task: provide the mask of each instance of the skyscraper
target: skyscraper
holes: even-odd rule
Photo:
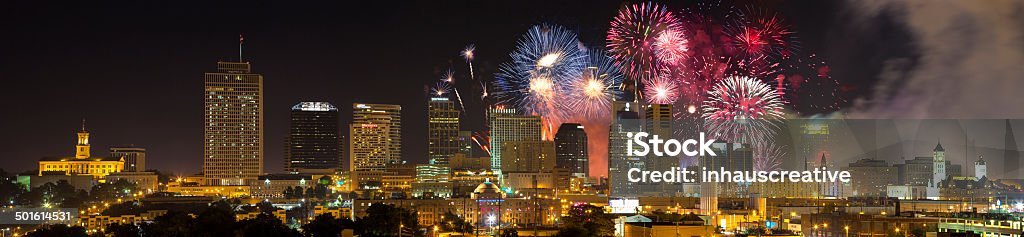
[[[473,139],[472,131],[459,131],[459,135],[458,139],[460,150],[459,148],[459,153],[461,153],[468,157],[472,157],[473,143],[472,139]]]
[[[204,73],[204,154],[203,173],[207,185],[245,185],[249,181],[254,181],[263,171],[263,154],[264,148],[263,125],[263,75],[251,73],[251,65],[247,62],[217,62],[217,72]]]
[[[634,183],[629,182],[627,173],[629,169],[634,168],[644,170],[644,160],[639,157],[634,157],[627,153],[627,149],[629,138],[629,134],[641,131],[642,124],[639,118],[639,114],[636,110],[636,104],[632,102],[615,101],[613,105],[615,109],[613,121],[610,127],[608,141],[608,168],[610,197],[615,198],[635,198],[639,196],[640,192],[640,186]]]
[[[444,165],[449,163],[447,159],[461,150],[460,144],[459,117],[460,112],[455,102],[450,100],[446,97],[431,97],[428,103],[428,151],[430,162],[434,164]]]
[[[502,146],[505,142],[512,141],[540,141],[542,124],[539,116],[529,116],[519,115],[515,109],[507,108],[502,105],[498,105],[489,109],[488,119],[490,130],[490,150],[492,154],[491,159],[492,170],[500,174]]]
[[[647,104],[644,109],[644,131],[651,135],[647,139],[651,139],[656,136],[663,140],[667,140],[673,138],[673,119],[672,111],[673,109],[671,104]],[[668,170],[679,165],[679,157],[674,157],[665,155],[663,156],[651,152],[646,158],[646,166],[648,170]],[[673,195],[681,186],[674,184],[662,182],[641,183],[645,188],[644,192],[650,195]]]
[[[341,168],[339,117],[338,109],[334,106],[327,102],[301,102],[291,107],[290,127],[288,136],[284,169],[289,172],[304,173],[332,173]]]
[[[389,162],[398,163],[401,159],[401,106],[389,104],[371,104],[353,103],[353,119],[352,124],[382,124],[386,123],[388,125],[387,138],[389,146],[386,152]]]
[[[110,158],[115,159],[124,159],[124,172],[136,172],[145,171],[146,165],[146,152],[145,148],[137,147],[133,145],[128,145],[124,146],[112,147],[109,150]]]
[[[556,168],[560,168],[567,169],[570,175],[577,177],[587,177],[589,174],[587,140],[587,134],[585,133],[583,125],[574,123],[562,123],[554,137],[556,156]]]
[[[353,107],[353,120],[350,125],[349,158],[350,166],[354,188],[363,189],[369,189],[380,188],[382,177],[385,173],[387,165],[400,163],[401,159],[400,128],[401,130],[400,112],[401,108],[397,105],[371,104],[365,104],[355,103]]]

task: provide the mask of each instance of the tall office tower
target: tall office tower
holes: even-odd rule
[[[401,106],[388,104],[369,104],[353,103],[353,117],[352,124],[356,125],[361,124],[387,124],[387,137],[389,146],[385,152],[389,163],[400,163],[401,159]]]
[[[982,177],[986,177],[987,173],[987,164],[984,160],[982,156],[979,156],[977,161],[974,162],[975,168],[975,177],[980,180]]]
[[[1004,172],[1002,177],[1009,179],[1015,179],[1020,177],[1016,174],[1020,168],[1020,154],[1011,125],[1009,120],[1005,120],[1004,155],[1003,173]]]
[[[539,116],[529,116],[519,115],[515,109],[506,107],[502,105],[498,105],[489,109],[488,117],[488,121],[490,129],[490,140],[491,162],[492,168],[496,173],[500,174],[501,170],[501,159],[502,147],[505,142],[514,141],[540,141],[542,124]]]
[[[446,97],[431,97],[428,103],[428,156],[430,164],[435,164],[444,165],[449,163],[449,157],[461,151],[460,143],[459,118],[460,112],[455,102]]]
[[[753,151],[750,145],[741,143],[721,142],[716,142],[710,146],[717,156],[706,155],[700,158],[700,163],[701,167],[710,171],[714,170],[719,172],[723,169],[730,172],[741,171],[753,171]],[[717,192],[716,196],[733,198],[736,197],[748,197],[749,183],[719,182],[704,182],[707,183],[714,183],[715,188],[707,190],[702,185],[701,196],[705,195],[704,191]]]
[[[501,170],[506,174],[513,173],[550,173],[554,168],[556,164],[556,159],[554,143],[550,141],[508,141],[504,142],[503,146]]]
[[[808,119],[804,120],[799,120],[801,129],[800,128],[799,141],[800,147],[798,150],[798,158],[803,159],[804,163],[800,167],[806,170],[812,170],[817,165],[814,165],[814,160],[821,156],[827,150],[825,146],[828,142],[829,138],[829,130],[830,120],[826,119]]]
[[[577,177],[588,177],[589,172],[588,159],[587,135],[584,130],[584,125],[573,123],[562,123],[554,137],[556,156],[556,168],[560,168],[567,169],[570,175]]]
[[[644,109],[644,131],[651,135],[647,139],[651,139],[656,135],[659,139],[666,140],[673,138],[673,116],[672,111],[673,109],[671,104],[647,104]],[[678,167],[680,164],[680,157],[676,157],[668,156],[664,154],[659,155],[652,152],[648,155],[646,164],[649,170],[669,170],[673,167]],[[648,188],[644,191],[651,195],[655,195],[659,196],[666,195],[674,195],[676,191],[680,191],[681,185],[664,182],[651,182],[643,184]]]
[[[458,141],[459,145],[459,153],[461,153],[468,157],[472,157],[473,143],[472,131],[459,131]]]
[[[203,174],[207,185],[245,185],[249,181],[255,181],[263,171],[264,138],[263,133],[263,75],[251,73],[251,65],[247,62],[217,62],[217,72],[204,73],[204,98],[205,102],[204,127],[204,153]]]
[[[947,167],[946,169],[947,162],[944,155],[945,151],[940,141],[933,150],[933,170],[932,185],[938,186],[941,182],[947,178]]]
[[[323,174],[335,172],[341,168],[340,151],[339,110],[328,102],[301,102],[291,107],[290,131],[288,135],[285,162],[284,167],[285,171],[297,173],[318,173]]]
[[[850,180],[854,192],[851,196],[866,197],[886,197],[887,185],[897,185],[898,183],[896,168],[891,166],[884,160],[869,158],[865,158],[849,164],[847,169],[850,173]]]
[[[356,189],[371,189],[380,188],[387,165],[401,163],[400,144],[400,106],[396,105],[372,104],[366,104],[354,103],[353,108],[353,120],[350,126],[349,156],[352,179]]]
[[[124,172],[136,172],[145,171],[146,157],[146,152],[145,148],[137,147],[133,145],[128,145],[124,146],[112,147],[109,150],[110,158],[115,159],[124,159]]]
[[[636,198],[641,194],[640,185],[628,181],[628,170],[632,168],[636,168],[644,170],[644,159],[627,154],[627,148],[629,140],[629,134],[642,131],[642,123],[635,103],[631,102],[615,101],[613,105],[616,110],[614,114],[613,121],[609,129],[608,146],[608,168],[610,197],[618,199],[625,198]]]

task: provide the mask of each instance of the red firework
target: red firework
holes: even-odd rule
[[[679,20],[666,6],[650,2],[634,4],[625,6],[619,10],[618,14],[612,21],[607,37],[609,52],[623,67],[625,72],[635,83],[639,80],[651,77],[657,72],[658,64],[655,47],[655,38],[667,31],[674,31],[681,32],[681,24]]]
[[[790,57],[798,47],[798,43],[795,39],[795,34],[778,14],[761,11],[749,11],[725,29],[731,40],[732,45],[737,48],[737,54],[743,56],[750,61],[760,58],[764,59],[765,56],[774,61],[780,60]]]

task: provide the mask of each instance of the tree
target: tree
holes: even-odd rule
[[[119,179],[114,182],[102,183],[92,187],[89,193],[89,199],[93,201],[99,201],[110,200],[129,197],[133,193],[139,192],[138,188],[135,184],[123,179]]]
[[[587,230],[580,227],[568,227],[560,229],[555,236],[558,237],[586,237],[591,236]]]
[[[88,195],[85,191],[80,191],[65,180],[59,180],[55,183],[46,183],[38,187],[33,189],[24,195],[24,201],[33,206],[50,206],[55,207],[57,206],[69,208],[75,208],[80,207]]]
[[[126,224],[114,223],[107,226],[104,231],[107,235],[111,235],[114,237],[140,237],[140,227],[134,224]]]
[[[53,225],[47,225],[26,234],[25,237],[87,237],[89,236],[86,232],[85,228],[80,226],[70,226],[63,224],[55,224]]]
[[[0,206],[4,205],[15,204],[21,204],[18,200],[23,194],[27,192],[26,187],[16,182],[16,177],[9,174],[1,169],[0,170]]]
[[[367,215],[361,218],[356,221],[357,231],[362,236],[390,236],[397,235],[400,230],[403,233],[410,233],[421,236],[423,234],[416,232],[418,220],[416,214],[406,209],[397,207],[393,205],[383,204],[376,204],[371,206],[367,210]]]
[[[235,231],[235,236],[256,237],[298,237],[303,235],[301,233],[285,225],[278,219],[271,215],[261,213],[256,218],[244,220],[237,223],[237,227]]]
[[[584,232],[585,236],[613,236],[614,230],[613,216],[605,213],[602,208],[588,204],[571,206],[568,212],[568,216],[562,218],[566,224],[566,228],[567,234],[571,234],[576,233],[577,230],[568,230],[576,228],[580,229]]]
[[[325,213],[315,217],[314,220],[302,226],[302,229],[306,237],[334,237],[339,235],[342,230],[347,229],[354,229],[355,223],[348,219],[339,219],[330,214]]]
[[[442,222],[440,225],[440,230],[447,232],[452,232],[467,233],[472,232],[474,228],[472,224],[467,222],[462,218],[450,212],[446,212],[442,217]]]
[[[260,212],[265,214],[272,215],[273,215],[274,211],[282,209],[273,206],[272,203],[266,201],[262,201],[258,203],[257,202],[256,206]]]
[[[519,237],[518,232],[517,230],[513,229],[504,229],[500,231],[499,237]]]
[[[193,222],[193,218],[186,213],[172,210],[165,214],[155,218],[153,222],[142,226],[143,231],[145,232],[147,236],[164,237],[183,236],[187,236],[194,224]]]
[[[215,205],[203,210],[196,218],[194,227],[192,230],[192,236],[231,236],[233,232],[232,228],[227,228],[235,225],[235,217],[231,209],[226,209],[222,206]]]

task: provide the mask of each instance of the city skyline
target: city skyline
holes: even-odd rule
[[[57,126],[87,118],[98,131],[98,146],[105,147],[131,143],[147,148],[152,160],[150,166],[178,173],[193,173],[201,171],[200,129],[197,104],[198,83],[187,82],[212,69],[212,61],[237,61],[237,35],[244,34],[243,58],[254,63],[254,70],[265,74],[268,89],[265,164],[269,164],[267,172],[279,172],[284,158],[283,144],[287,129],[287,105],[312,100],[343,104],[356,101],[400,104],[407,108],[403,114],[407,120],[425,124],[426,109],[421,106],[430,83],[450,68],[463,80],[468,73],[458,52],[466,45],[477,44],[477,78],[491,77],[514,44],[514,35],[523,32],[532,24],[551,22],[569,25],[579,32],[583,41],[600,43],[606,22],[624,2],[590,3],[590,14],[567,14],[574,6],[563,6],[507,16],[485,14],[486,9],[526,9],[526,4],[499,3],[437,6],[418,5],[395,9],[394,15],[444,16],[445,28],[427,27],[423,29],[399,28],[365,40],[348,37],[335,23],[351,24],[359,16],[343,17],[318,10],[299,18],[292,7],[270,10],[273,6],[257,5],[245,6],[263,15],[282,14],[280,19],[249,22],[219,22],[215,25],[205,25],[214,17],[221,17],[216,9],[235,7],[231,5],[212,6],[188,21],[172,23],[164,18],[173,14],[159,11],[157,6],[142,6],[143,12],[121,12],[118,7],[100,8],[114,16],[131,16],[167,29],[192,28],[173,35],[161,30],[133,30],[136,23],[118,23],[107,19],[90,16],[74,24],[63,25],[63,18],[41,19],[45,14],[8,14],[11,19],[37,22],[43,26],[55,26],[37,29],[15,26],[13,31],[25,36],[2,39],[20,47],[10,49],[12,57],[0,58],[0,76],[15,84],[6,88],[43,88],[39,81],[61,78],[84,78],[88,80],[66,80],[63,86],[36,96],[26,96],[27,90],[4,91],[6,96],[33,98],[52,106],[34,106],[30,103],[3,100],[3,105],[31,116],[4,116],[3,128],[19,135],[19,139],[4,138],[14,149],[0,150],[0,155],[11,158],[11,170],[29,169],[39,157],[64,156],[62,132],[73,132],[72,126]],[[837,51],[837,45],[851,44],[868,45],[883,44],[882,40],[873,37],[857,43],[829,38],[834,35],[865,30],[839,24],[820,14],[830,9],[846,9],[850,7],[837,3],[816,3],[796,5],[791,3],[745,3],[781,11],[799,31],[804,51],[828,49],[820,53],[830,62],[833,74],[848,83],[855,96],[867,94],[884,62],[873,60],[853,63],[851,58],[873,58],[862,54],[847,55]],[[394,52],[416,53],[417,57],[395,57],[393,53],[357,49],[368,61],[359,61],[331,56],[375,38],[389,39],[377,44],[398,47]],[[898,24],[880,18],[877,29],[866,30],[884,33],[887,45],[894,39],[910,39],[913,33]],[[402,151],[410,162],[426,163],[426,144],[407,142]],[[284,26],[315,22],[300,32],[307,36],[301,42],[280,33]],[[425,126],[409,125],[402,137],[406,141],[418,141],[427,136]],[[467,113],[466,130],[480,131],[486,122],[482,113]],[[323,70],[339,65],[380,65],[341,75]],[[44,59],[62,62],[75,70],[46,71],[36,63]],[[176,82],[157,86],[146,83],[130,84],[139,75],[149,75],[160,80]],[[430,47],[398,43],[400,36],[415,36],[429,41]],[[383,65],[417,68],[406,75],[387,73]],[[80,14],[81,10],[64,6],[45,10],[69,16]],[[30,133],[20,125],[29,121],[49,124]],[[914,49],[892,46],[895,52],[884,56],[912,55]],[[62,103],[79,91],[90,91],[93,96],[77,96],[77,103]],[[40,5],[28,4],[19,9],[29,12],[44,10]],[[368,25],[354,24],[367,29],[394,20],[386,18]],[[387,88],[399,91],[353,90],[349,88]],[[452,35],[442,40],[424,36],[435,34]],[[68,31],[76,32],[74,40],[62,40]],[[470,103],[471,111],[483,111],[482,105]],[[300,53],[309,60],[289,61]],[[109,55],[97,56],[97,49],[110,51]],[[31,50],[50,52],[45,55],[31,54]],[[341,6],[326,4],[323,9],[335,9]],[[465,8],[477,8],[481,11],[459,11]],[[187,5],[176,5],[169,8],[187,8]],[[144,100],[127,100],[123,98],[149,98]],[[347,124],[344,110],[341,124]],[[681,8],[689,4],[671,3]],[[145,136],[159,132],[164,136]]]

